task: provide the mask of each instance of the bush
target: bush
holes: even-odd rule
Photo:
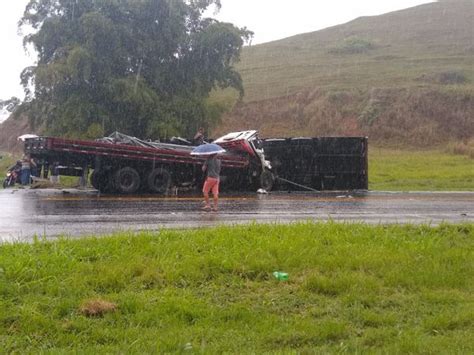
[[[467,142],[463,142],[451,143],[446,146],[446,152],[451,154],[462,155],[468,156],[469,158],[474,159],[474,139],[472,139]]]
[[[328,51],[333,54],[359,54],[368,52],[376,47],[374,44],[367,40],[356,37],[350,37],[346,39],[342,44]]]
[[[422,81],[426,82],[446,85],[459,84],[465,84],[468,80],[466,76],[463,72],[452,70],[454,71],[447,71],[438,73],[424,74],[417,78],[418,81]]]
[[[461,72],[455,71],[449,71],[447,72],[443,72],[439,74],[438,75],[438,82],[442,84],[462,84],[468,81],[467,80],[466,76]]]

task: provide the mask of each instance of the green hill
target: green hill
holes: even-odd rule
[[[449,140],[468,140],[474,135],[474,2],[470,0],[445,0],[373,17],[362,17],[345,24],[260,45],[245,48],[238,67],[244,81],[246,95],[243,101],[235,106],[217,130],[219,133],[231,129],[257,128],[266,136],[317,135],[343,135],[366,134],[374,140],[392,141],[413,144],[429,145]],[[218,95],[228,99],[229,93]]]

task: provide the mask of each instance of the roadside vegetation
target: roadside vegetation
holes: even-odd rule
[[[239,61],[242,46],[251,38],[252,32],[229,23],[213,21],[203,15],[207,8],[221,8],[220,0],[191,1],[120,1],[98,0],[82,2],[52,2],[48,0],[30,0],[19,22],[19,28],[34,28],[34,34],[24,36],[24,43],[37,50],[38,63],[25,69],[20,77],[27,97],[15,113],[16,117],[24,114],[28,117],[31,127],[39,127],[48,134],[79,138],[95,138],[116,130],[142,138],[167,138],[184,132],[190,137],[200,125],[206,127],[216,121],[223,109],[219,104],[212,104],[207,101],[212,88],[233,88],[243,96],[242,79],[232,64]]]
[[[10,168],[15,162],[14,156],[9,153],[0,152],[0,173],[3,180],[3,178],[8,168]]]
[[[0,342],[3,353],[68,352],[91,353],[154,353],[158,352],[237,353],[288,352],[349,353],[474,353],[474,309],[473,275],[474,224],[429,226],[316,223],[308,222],[289,225],[251,225],[182,231],[170,230],[133,234],[125,232],[104,238],[64,239],[50,242],[38,240],[30,244],[4,244],[0,246]],[[272,276],[274,271],[288,272],[289,281],[279,281]]]
[[[473,158],[467,155],[457,154],[453,154],[440,150],[421,150],[393,149],[373,147],[369,147],[369,189],[374,190],[411,191],[474,191],[474,162]],[[450,147],[456,147],[455,144]]]

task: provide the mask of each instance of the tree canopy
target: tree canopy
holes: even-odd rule
[[[33,33],[24,37],[24,43],[33,45],[38,54],[37,64],[24,70],[20,76],[27,96],[22,109],[27,111],[33,126],[43,126],[51,134],[94,137],[115,130],[140,137],[161,137],[179,134],[190,134],[199,126],[208,126],[220,111],[206,101],[212,89],[233,87],[243,94],[241,77],[232,65],[239,60],[241,47],[253,35],[249,30],[202,16],[209,6],[220,8],[220,0],[29,0],[19,26],[32,26]]]

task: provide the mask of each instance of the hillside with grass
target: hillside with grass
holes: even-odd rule
[[[238,68],[244,80],[245,94],[243,101],[236,103],[216,131],[216,135],[231,130],[252,128],[259,129],[264,136],[368,135],[372,142],[386,142],[426,146],[451,141],[468,143],[474,133],[474,3],[470,0],[444,0],[378,16],[357,18],[349,23],[264,44],[244,48]],[[236,100],[236,94],[229,91],[217,94],[215,100]]]

